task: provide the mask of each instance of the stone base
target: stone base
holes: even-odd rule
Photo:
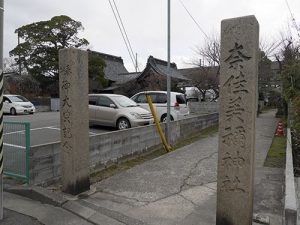
[[[63,192],[73,195],[77,195],[83,192],[90,190],[90,182],[89,177],[79,180],[77,180],[76,183],[65,185],[64,186],[66,187],[63,187]]]

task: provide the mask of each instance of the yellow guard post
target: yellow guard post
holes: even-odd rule
[[[161,128],[160,124],[158,120],[155,112],[153,106],[150,96],[146,94],[147,101],[149,105],[150,109],[154,119],[154,121],[156,125],[157,129],[159,133],[165,149],[168,152],[170,152],[172,149],[170,145],[169,146],[166,140],[163,132]]]

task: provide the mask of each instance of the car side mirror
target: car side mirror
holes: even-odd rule
[[[115,104],[110,104],[110,108],[117,108]]]
[[[9,103],[9,101],[7,100],[3,101],[6,103]]]

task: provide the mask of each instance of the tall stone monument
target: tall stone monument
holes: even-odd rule
[[[89,122],[88,99],[88,52],[76,49],[63,49],[59,51],[59,75],[60,97],[61,144],[62,154],[62,174],[63,191],[70,194],[75,195],[90,189],[89,174]]]
[[[218,168],[217,185],[217,206],[216,225],[252,225],[253,203],[253,189],[254,167],[255,145],[255,124],[257,104],[258,49],[259,41],[259,24],[254,16],[243,17],[223,20],[221,24],[221,49],[220,90],[219,138]]]

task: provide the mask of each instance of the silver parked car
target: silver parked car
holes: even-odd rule
[[[143,125],[147,125],[153,123],[153,119],[152,114],[148,111],[140,107],[133,101],[125,96],[121,95],[113,94],[89,94],[89,117],[90,125],[95,124],[107,126],[115,127],[120,130]]]

